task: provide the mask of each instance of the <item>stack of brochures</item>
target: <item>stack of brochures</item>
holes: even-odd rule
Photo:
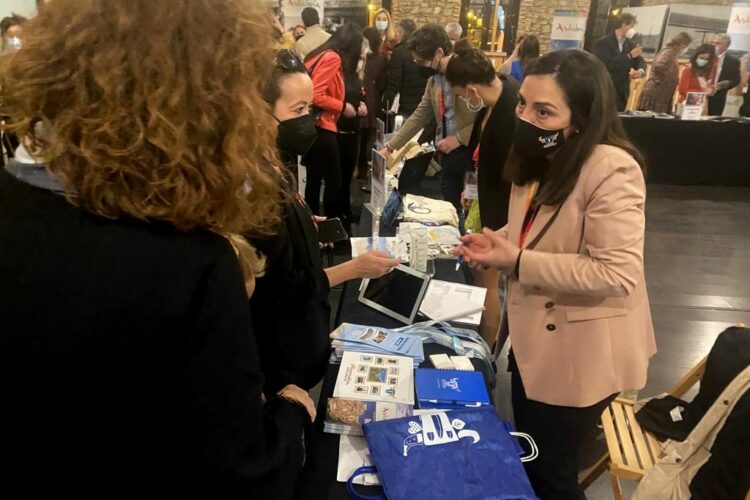
[[[404,417],[412,415],[414,403],[414,366],[412,358],[401,356],[378,355],[369,353],[347,351],[342,354],[341,364],[332,397],[328,398],[324,431],[328,433],[340,434],[339,461],[336,480],[345,482],[358,467],[373,464],[362,431],[362,424],[372,422]],[[369,474],[356,478],[355,483],[372,485],[379,484],[378,475]]]
[[[422,340],[419,336],[405,334],[382,328],[344,323],[331,334],[332,344],[334,351],[331,357],[331,363],[335,364],[340,362],[345,352],[349,351],[383,356],[388,355],[404,356],[412,359],[415,366],[424,361],[424,354]]]
[[[433,408],[450,409],[485,406],[490,404],[489,396],[484,379],[481,372],[473,371],[418,369],[416,373],[416,391],[420,409],[429,409]]]
[[[485,288],[443,281],[432,279],[430,283],[426,294],[420,306],[420,313],[435,321],[454,321],[478,326],[481,320],[487,289]]]

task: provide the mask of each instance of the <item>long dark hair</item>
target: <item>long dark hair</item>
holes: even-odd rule
[[[592,54],[579,50],[564,50],[550,53],[540,58],[528,68],[526,76],[543,75],[553,75],[566,97],[566,101],[571,110],[571,125],[577,128],[578,132],[567,140],[551,161],[544,160],[546,168],[521,160],[512,149],[504,173],[505,179],[521,186],[533,180],[544,180],[536,199],[538,204],[557,205],[563,203],[575,186],[582,167],[598,145],[608,145],[620,148],[630,154],[645,171],[645,163],[641,154],[632,144],[627,137],[617,112],[617,102],[614,86],[605,65]]]
[[[305,61],[309,61],[327,50],[332,50],[339,54],[342,60],[342,66],[345,73],[351,72],[355,71],[360,57],[363,37],[361,27],[357,24],[348,22],[341,27],[324,43],[306,56]]]
[[[383,42],[381,37],[379,33],[376,28],[372,27],[364,28],[363,34],[363,38],[368,40],[371,52],[373,57],[378,55],[380,51],[381,46]]]
[[[525,72],[529,65],[535,61],[540,57],[540,44],[538,38],[534,35],[527,35],[524,36],[519,49],[519,59],[522,67]]]
[[[715,47],[711,44],[703,44],[697,48],[690,60],[692,72],[705,77],[709,77],[713,66],[717,58]],[[708,53],[709,57],[708,64],[702,68],[698,67],[696,63],[699,55]]]
[[[464,39],[456,42],[454,49],[455,54],[448,63],[445,76],[451,86],[464,87],[469,84],[486,85],[492,84],[496,77],[496,72],[492,63],[486,55],[480,50],[472,48],[468,40]]]

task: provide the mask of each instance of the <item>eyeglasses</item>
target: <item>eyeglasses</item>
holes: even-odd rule
[[[298,56],[291,51],[287,49],[281,49],[276,52],[274,63],[275,63],[276,67],[289,71],[297,69],[305,65],[303,63]]]

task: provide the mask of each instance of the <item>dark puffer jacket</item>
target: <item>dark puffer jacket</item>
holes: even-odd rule
[[[389,110],[396,94],[400,94],[398,113],[408,115],[414,111],[421,100],[425,90],[427,79],[423,78],[419,73],[411,51],[408,42],[401,42],[394,50],[388,65],[388,81],[383,103],[384,108]]]

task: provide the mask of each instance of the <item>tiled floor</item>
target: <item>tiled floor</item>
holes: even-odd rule
[[[648,384],[639,395],[649,396],[664,392],[685,372],[708,352],[716,337],[724,328],[738,322],[750,323],[750,188],[692,187],[651,185],[648,192],[646,249],[645,256],[648,286],[659,352],[651,360]],[[509,380],[503,366],[499,366],[498,387],[495,395],[498,409],[506,417],[511,417]],[[589,500],[603,500],[612,498],[609,480],[606,473],[585,492]],[[625,483],[626,493],[634,487]],[[334,295],[331,302],[337,303]]]

